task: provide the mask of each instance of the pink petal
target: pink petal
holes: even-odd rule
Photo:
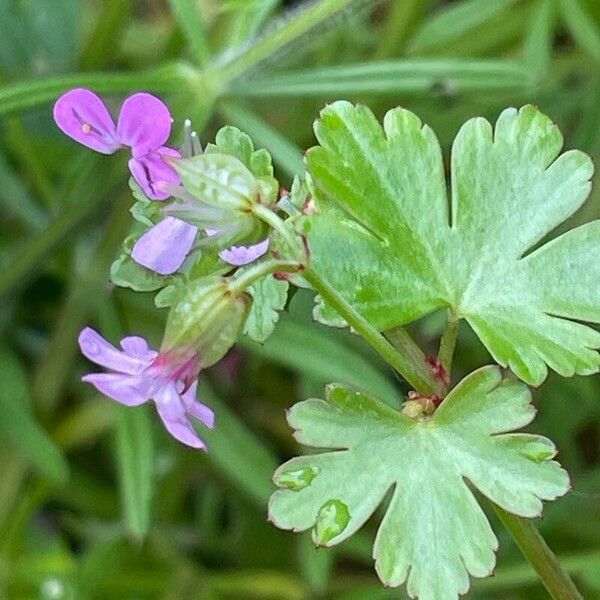
[[[147,93],[136,93],[125,100],[122,106],[117,125],[117,133],[121,143],[130,146],[134,157],[139,158],[151,151],[156,150],[166,142],[171,132],[172,119],[168,107],[159,99]]]
[[[165,427],[170,434],[182,443],[192,447],[206,449],[206,445],[199,437],[187,418],[184,409],[181,398],[173,385],[169,385],[160,389],[155,398],[157,409]]]
[[[114,122],[104,102],[95,94],[89,90],[81,88],[77,88],[66,93],[57,100],[54,106],[54,119],[59,128],[68,136],[80,143],[103,154],[112,154],[121,147],[116,133]]]
[[[82,381],[89,383],[95,386],[98,391],[116,401],[127,406],[137,406],[145,402],[149,399],[138,390],[139,379],[135,376],[112,373],[100,373],[98,374],[89,374],[83,377]]]
[[[170,196],[169,187],[180,185],[180,179],[174,169],[163,160],[162,156],[168,156],[179,158],[181,154],[173,149],[164,146],[139,158],[132,158],[129,162],[129,168],[132,175],[144,192],[150,199],[157,200],[164,200]]]
[[[181,396],[184,402],[187,412],[192,416],[204,424],[208,428],[213,429],[215,424],[215,416],[213,411],[207,406],[196,400],[197,388],[198,384],[195,381],[186,392]]]
[[[159,353],[149,347],[145,339],[139,336],[128,336],[121,340],[120,344],[124,351],[129,355],[149,363],[154,360]]]
[[[78,339],[79,346],[83,354],[91,361],[99,365],[118,372],[131,375],[135,375],[147,366],[147,362],[134,358],[123,352],[117,349],[94,330],[86,326],[81,332]]]
[[[269,245],[269,240],[268,238],[256,244],[248,246],[234,246],[219,253],[221,259],[230,264],[236,266],[240,266],[248,264],[256,260],[262,256],[267,252]]]
[[[142,235],[133,247],[131,256],[139,264],[162,275],[169,275],[177,271],[189,253],[196,237],[197,229],[193,226],[179,219],[172,217],[167,217]]]

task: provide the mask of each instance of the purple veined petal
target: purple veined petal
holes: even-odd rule
[[[128,336],[121,340],[120,344],[124,351],[129,355],[149,363],[154,360],[159,353],[149,347],[145,339],[139,336]]]
[[[147,366],[147,362],[131,356],[117,349],[92,328],[86,327],[81,332],[78,338],[78,343],[83,354],[91,361],[99,365],[120,373],[131,375],[136,375]]]
[[[100,392],[113,400],[130,407],[141,405],[149,399],[138,389],[139,379],[135,376],[116,373],[97,373],[87,375],[82,377],[82,381],[92,384]]]
[[[181,266],[192,248],[197,232],[194,226],[173,217],[167,217],[150,229],[140,237],[133,247],[131,255],[135,262],[162,275],[169,275],[176,272]]]
[[[167,385],[160,389],[155,396],[155,401],[159,415],[160,416],[167,431],[174,437],[181,442],[189,446],[196,448],[206,449],[206,446],[200,438],[187,418],[185,412],[182,399],[177,392],[174,385]]]
[[[133,156],[139,158],[150,152],[160,148],[167,140],[171,131],[172,118],[168,108],[159,98],[147,93],[136,93],[126,99],[121,108],[116,131],[121,143],[131,147]]]
[[[55,103],[53,113],[56,124],[65,134],[78,142],[92,149],[104,154],[111,154],[118,150],[121,146],[117,136],[115,124],[104,102],[95,94],[89,90],[81,88],[76,88],[62,95]]]
[[[209,407],[196,400],[198,384],[196,380],[182,396],[188,414],[201,422],[208,428],[213,429],[215,424],[215,416],[213,411]]]
[[[256,244],[248,246],[234,246],[219,253],[220,258],[231,265],[240,266],[253,262],[262,256],[267,252],[269,245],[269,240],[268,238]]]
[[[162,156],[170,156],[176,158],[180,158],[180,153],[173,149],[164,146],[139,158],[132,158],[128,163],[131,174],[147,196],[151,199],[156,200],[164,200],[170,196],[169,188],[180,185],[180,179],[174,169],[163,160]]]

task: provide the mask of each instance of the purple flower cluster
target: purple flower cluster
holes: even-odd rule
[[[91,328],[84,328],[79,337],[79,345],[83,354],[91,361],[105,368],[109,372],[88,374],[82,379],[110,398],[126,406],[136,406],[152,400],[167,431],[180,442],[195,448],[207,449],[189,420],[191,416],[211,429],[214,425],[214,414],[208,407],[196,400],[199,370],[197,356],[192,350],[179,348],[160,353],[151,349],[142,337],[131,336],[121,339],[121,350],[117,349]],[[172,119],[168,107],[159,99],[147,93],[134,93],[123,102],[116,125],[104,102],[90,90],[79,88],[67,92],[58,99],[54,107],[54,118],[59,128],[68,136],[87,147],[104,154],[112,154],[124,148],[131,149],[131,158],[128,163],[131,174],[149,199],[163,201],[183,189],[178,175],[164,158],[181,158],[178,151],[165,145],[171,133]],[[140,237],[132,251],[132,257],[137,263],[162,275],[169,275],[177,271],[198,242],[198,228],[182,219],[172,216],[167,216]],[[247,265],[268,252],[269,240],[265,239],[257,244],[246,246],[234,246],[220,252],[221,259],[233,266]],[[203,229],[208,237],[219,235],[220,229]]]
[[[116,127],[104,102],[90,90],[79,88],[67,92],[59,98],[54,107],[54,118],[59,128],[69,137],[90,148],[104,154],[112,154],[125,147],[131,148],[132,157],[129,162],[129,168],[133,177],[148,197],[155,200],[164,200],[170,195],[161,188],[165,185],[179,185],[179,177],[171,167],[163,160],[163,156],[180,157],[179,151],[164,145],[171,134],[172,119],[168,107],[157,98],[147,93],[137,93],[127,98],[122,105]]]
[[[116,127],[104,101],[90,90],[78,88],[65,93],[56,101],[54,108],[54,120],[64,133],[81,144],[104,154],[111,154],[125,147],[131,148],[132,155],[129,166],[132,176],[149,198],[155,200],[166,200],[170,195],[169,190],[180,185],[180,180],[174,169],[165,162],[164,157],[179,158],[180,152],[164,145],[171,134],[172,119],[168,107],[159,99],[147,93],[136,93],[126,99],[122,105]],[[198,231],[196,227],[176,217],[166,217],[142,236],[132,249],[132,258],[139,264],[162,275],[171,275],[178,270],[194,247]],[[258,244],[249,246],[235,246],[220,253],[221,259],[235,267],[249,264],[267,252],[268,239]]]

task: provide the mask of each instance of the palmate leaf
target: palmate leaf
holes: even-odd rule
[[[295,458],[278,468],[273,479],[281,489],[270,498],[270,519],[280,528],[298,531],[311,528],[314,542],[329,547],[351,536],[373,513],[392,486],[394,492],[374,544],[375,567],[384,584],[396,587],[407,581],[408,595],[424,600],[451,600],[469,589],[469,576],[485,577],[494,569],[497,540],[471,489],[475,488],[507,511],[530,518],[542,514],[542,500],[551,500],[567,492],[569,485],[568,474],[552,459],[556,449],[549,439],[532,434],[506,433],[530,423],[535,414],[527,387],[515,379],[502,379],[499,368],[489,366],[472,373],[453,389],[433,415],[416,421],[371,397],[334,384],[327,389],[327,401],[312,399],[296,404],[287,417],[298,441],[309,446],[338,450]]]
[[[387,113],[382,127],[368,108],[338,101],[324,109],[314,128],[321,146],[309,150],[306,161],[316,189],[319,213],[304,221],[314,265],[367,318],[383,331],[415,320],[439,308],[448,307],[467,320],[499,364],[510,367],[522,380],[537,386],[547,377],[547,365],[564,376],[596,373],[600,365],[600,333],[571,319],[600,322],[600,222],[596,221],[565,234],[531,252],[534,245],[581,206],[589,193],[593,166],[588,156],[574,149],[559,156],[564,141],[556,126],[533,106],[503,111],[494,128],[483,118],[470,119],[459,132],[452,147],[451,199],[448,203],[442,156],[435,134],[411,112],[398,108]]]

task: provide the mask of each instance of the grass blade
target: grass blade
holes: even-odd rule
[[[243,348],[324,383],[335,382],[347,384],[369,391],[388,403],[397,405],[399,398],[399,392],[385,373],[371,363],[368,359],[348,347],[332,335],[330,330],[314,325],[302,324],[292,319],[287,315],[283,315],[273,335],[262,346],[243,337],[240,343]]]
[[[284,172],[293,177],[304,172],[304,164],[301,151],[286,137],[266,122],[258,115],[233,102],[222,102],[219,106],[219,110],[225,121],[233,124],[252,137],[257,147],[265,147],[272,155],[274,160]]]
[[[597,25],[587,13],[579,0],[559,0],[559,5],[562,16],[572,36],[577,42],[590,56],[596,60],[600,60],[600,31]]]
[[[210,58],[210,50],[206,34],[206,29],[202,18],[197,0],[169,0],[169,4],[178,24],[186,39],[192,54],[198,65],[203,66],[207,64]]]
[[[488,0],[467,0],[438,13],[432,18],[424,23],[411,40],[408,47],[409,52],[413,54],[423,53],[447,45],[467,33],[475,30],[484,23],[505,9],[516,3],[516,0],[496,0],[492,3]]]
[[[235,95],[245,97],[309,96],[326,97],[354,96],[361,94],[424,94],[438,87],[450,88],[457,93],[464,92],[510,90],[524,90],[532,84],[532,76],[529,70],[513,61],[503,60],[430,59],[416,59],[363,63],[303,70],[292,73],[287,73],[236,84],[230,92]]]
[[[25,371],[14,354],[5,346],[0,346],[0,366],[2,378],[2,384],[0,388],[0,430],[4,436],[10,439],[16,448],[27,457],[41,474],[57,483],[64,483],[68,477],[68,466],[65,458],[60,450],[36,421],[31,412],[31,404]]]
[[[134,409],[119,407],[119,411],[117,431],[116,457],[119,470],[121,489],[121,494],[127,528],[136,540],[142,541],[148,532],[150,525],[151,506],[154,489],[154,445],[151,419],[149,412],[153,408],[149,406],[142,406]]]

